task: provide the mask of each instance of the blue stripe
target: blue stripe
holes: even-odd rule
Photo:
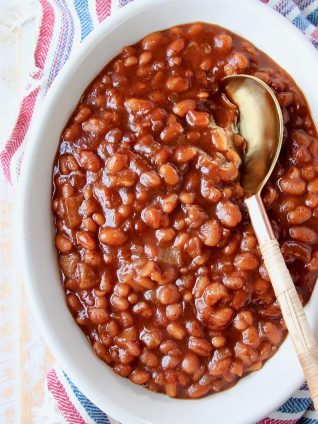
[[[312,401],[307,410],[310,411],[315,411],[315,409],[313,403]]]
[[[318,26],[318,8],[317,8],[308,15],[307,18],[314,26]]]
[[[315,40],[313,39],[311,40],[314,46],[314,47],[318,49],[318,40]]]
[[[124,6],[134,0],[120,0],[119,3],[119,7],[120,7]]]
[[[311,401],[310,397],[306,398],[295,398],[291,397],[288,401],[283,404],[278,410],[279,412],[288,413],[297,413],[306,411],[307,409],[311,403]]]
[[[90,15],[88,4],[88,0],[74,0],[74,5],[80,21],[81,29],[81,42],[93,29],[93,23],[92,19]]]
[[[60,11],[62,23],[61,24],[61,31],[59,37],[58,44],[54,56],[53,60],[54,66],[51,68],[49,76],[47,90],[54,79],[69,57],[73,45],[74,37],[74,24],[72,16],[68,8],[67,4],[65,0],[56,0],[56,3]]]
[[[313,2],[313,0],[297,0],[299,1],[295,1],[295,2],[298,6],[301,9],[299,10],[303,10]]]
[[[107,415],[98,408],[85,396],[79,390],[64,372],[63,373],[76,397],[85,410],[92,420],[97,424],[110,424],[109,420]]]
[[[301,417],[299,421],[298,420],[298,424],[317,424],[318,422],[318,420],[315,419],[311,419],[306,417]]]
[[[302,31],[305,31],[308,26],[310,25],[309,22],[301,15],[299,15],[293,19],[292,23],[298,28]]]

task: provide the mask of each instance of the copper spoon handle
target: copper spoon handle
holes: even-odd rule
[[[274,234],[262,201],[260,195],[257,194],[245,200],[264,261],[266,267],[286,325],[294,345],[298,358],[303,369],[316,411],[318,411],[318,346],[308,322],[304,309],[299,298],[293,282]]]

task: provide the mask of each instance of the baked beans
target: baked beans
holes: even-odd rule
[[[284,145],[275,170],[263,193],[264,202],[298,292],[303,302],[307,302],[313,289],[318,269],[318,142],[316,130],[303,94],[290,77],[273,61],[246,41],[222,28],[202,23],[193,23],[150,34],[133,46],[126,47],[107,65],[86,90],[62,134],[54,166],[52,203],[56,229],[55,243],[68,307],[98,356],[118,374],[137,384],[172,397],[197,398],[231,387],[245,374],[260,369],[265,361],[274,354],[284,339],[286,331],[244,204],[244,194],[240,182],[240,166],[246,142],[232,130],[239,112],[222,92],[221,79],[226,75],[242,72],[255,75],[270,85],[278,97],[284,116]]]

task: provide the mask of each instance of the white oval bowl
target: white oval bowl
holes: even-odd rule
[[[223,26],[252,42],[290,73],[307,97],[314,119],[318,121],[317,83],[318,67],[318,54],[301,33],[277,13],[256,0],[135,0],[114,15],[93,32],[72,57],[54,82],[33,125],[24,160],[19,191],[18,224],[18,242],[25,284],[35,316],[47,343],[60,365],[84,394],[100,408],[114,418],[126,424],[179,424],[208,423],[243,424],[254,423],[279,406],[302,384],[303,375],[288,337],[275,356],[267,362],[261,370],[244,378],[232,389],[197,400],[181,400],[150,392],[118,376],[96,356],[81,330],[75,323],[66,306],[60,280],[53,240],[54,229],[51,208],[51,189],[52,167],[59,140],[60,133],[79,100],[82,92],[108,61],[114,57],[124,45],[133,44],[148,33],[178,24],[196,21],[203,21]],[[306,309],[311,324],[317,331],[318,303],[317,289]]]

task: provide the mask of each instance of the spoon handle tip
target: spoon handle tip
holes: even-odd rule
[[[260,244],[260,249],[278,301],[280,306],[283,317],[293,343],[300,362],[302,366],[316,411],[318,411],[318,346],[309,324],[302,304],[300,300],[278,244],[277,240],[270,240]]]
[[[251,220],[267,270],[287,328],[294,345],[298,358],[303,369],[316,411],[318,412],[318,346],[308,321],[302,304],[297,293],[296,289],[280,249],[278,242],[275,237],[263,204],[260,195],[253,196],[245,201],[250,215]]]

